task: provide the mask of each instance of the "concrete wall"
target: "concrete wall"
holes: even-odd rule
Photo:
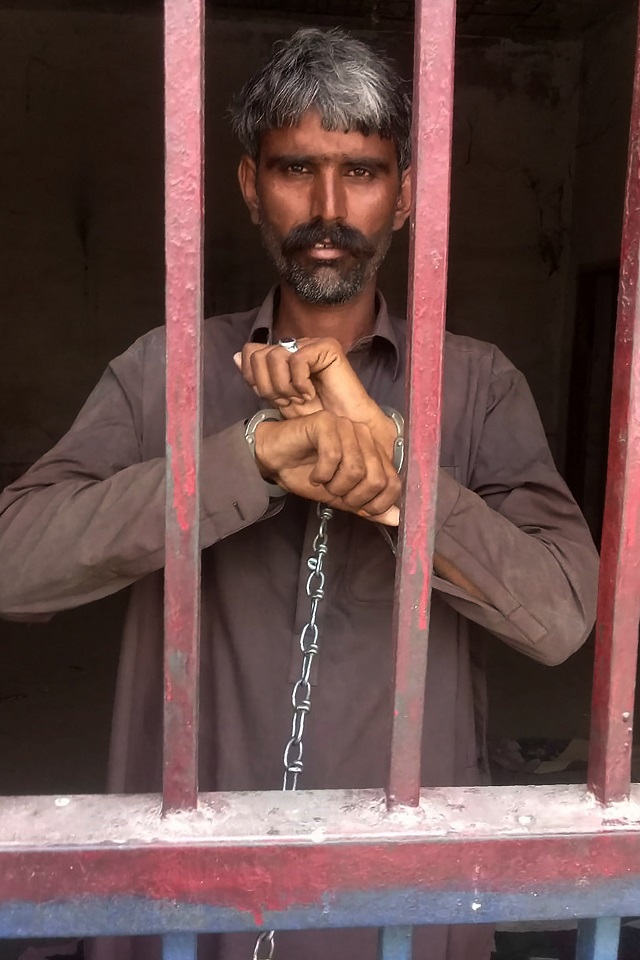
[[[0,314],[5,335],[0,361],[0,472],[6,479],[49,447],[66,428],[107,361],[139,335],[163,320],[162,107],[161,23],[145,16],[0,12],[0,234],[3,239],[3,268],[0,274]],[[558,441],[565,382],[562,378],[569,269],[573,163],[578,124],[580,45],[576,42],[531,47],[487,40],[461,42],[458,56],[451,242],[451,327],[457,331],[496,341],[528,375],[553,446]],[[100,789],[106,747],[109,706],[118,648],[118,622],[124,598],[59,617],[50,626],[0,626],[0,639],[8,665],[0,689],[0,728],[16,732],[0,739],[1,791]],[[278,35],[290,32],[288,24],[227,21],[210,26],[207,72],[209,144],[206,290],[209,313],[244,308],[259,302],[273,278],[234,186],[238,151],[223,116],[228,99]],[[399,237],[384,269],[382,285],[394,309],[405,309],[407,234]],[[396,36],[380,38],[409,73],[411,38]],[[530,664],[518,658],[526,686]],[[496,676],[507,676],[500,654]]]
[[[633,12],[618,14],[585,36],[580,85],[580,115],[575,154],[571,175],[574,181],[573,206],[569,243],[565,247],[568,263],[566,293],[566,320],[562,336],[563,349],[556,360],[560,386],[557,416],[560,427],[557,447],[561,447],[563,434],[567,426],[565,408],[573,335],[576,285],[579,269],[603,266],[618,259],[620,250],[636,35],[636,18]],[[593,658],[593,645],[591,641],[562,667],[550,669],[529,662],[501,646],[492,646],[489,662],[493,734],[503,736],[588,736]],[[602,444],[598,444],[589,456],[603,456]]]
[[[636,16],[630,11],[611,20],[604,26],[585,37],[582,76],[579,129],[576,147],[574,207],[572,230],[572,268],[597,265],[619,257],[621,236],[636,36]]]
[[[585,36],[581,76],[579,128],[576,141],[573,209],[569,249],[568,282],[560,376],[564,382],[568,377],[574,331],[577,283],[580,270],[601,268],[617,261],[620,254],[628,143],[637,25],[637,13],[627,8]],[[566,414],[561,405],[558,411],[559,420],[566,423]],[[593,456],[600,456],[600,450],[593,450]]]
[[[577,126],[580,47],[576,42],[528,47],[506,41],[492,43],[467,41],[459,50],[455,124],[449,313],[451,329],[497,343],[526,375],[534,393],[554,452],[559,438],[558,413],[565,385],[558,376],[566,303],[572,197],[572,167]]]

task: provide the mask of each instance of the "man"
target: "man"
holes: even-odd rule
[[[291,687],[300,674],[299,633],[311,614],[305,586],[318,523],[315,500],[333,505],[326,562],[326,595],[319,612],[321,648],[305,735],[303,788],[377,788],[385,782],[389,752],[392,668],[393,524],[397,524],[400,484],[392,460],[398,425],[387,408],[403,409],[406,352],[404,323],[390,317],[374,283],[393,232],[402,227],[410,211],[409,103],[395,71],[368,48],[339,31],[302,30],[279,47],[234,103],[234,125],[245,150],[238,173],[245,201],[281,279],[260,309],[207,321],[204,334],[204,437],[202,453],[202,660],[200,758],[202,790],[280,789],[283,750],[291,725]],[[560,663],[584,641],[594,619],[597,556],[583,519],[553,465],[531,396],[522,377],[493,346],[450,335],[445,346],[444,408],[438,497],[434,591],[424,725],[423,784],[474,784],[482,774],[484,701],[468,621],[474,621],[542,663]],[[158,791],[161,786],[162,623],[164,523],[164,334],[156,329],[112,362],[68,434],[0,499],[0,610],[9,616],[51,613],[132,586],[115,710],[110,786],[113,791]],[[375,957],[375,930],[279,933],[277,960]],[[414,956],[431,960],[487,960],[491,935],[484,927],[416,929]],[[251,957],[252,936],[225,935],[202,944],[221,960]],[[155,949],[144,940],[110,945],[110,956]],[[254,418],[263,407],[275,408],[283,419]]]

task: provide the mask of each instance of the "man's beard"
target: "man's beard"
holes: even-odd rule
[[[260,215],[260,226],[262,241],[280,276],[295,292],[301,299],[311,304],[333,306],[347,303],[359,294],[375,276],[390,246],[393,231],[391,222],[372,239],[368,239],[362,232],[351,226],[336,223],[326,224],[319,218],[293,228],[283,240],[278,237],[270,224]],[[351,255],[332,262],[318,261],[308,265],[299,261],[295,255],[327,241],[335,248]]]

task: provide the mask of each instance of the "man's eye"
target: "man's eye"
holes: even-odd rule
[[[370,178],[373,175],[369,169],[362,167],[354,167],[350,168],[348,172],[349,176],[360,179]]]
[[[307,173],[308,171],[307,167],[303,164],[299,163],[288,164],[284,172],[290,173],[296,175]]]

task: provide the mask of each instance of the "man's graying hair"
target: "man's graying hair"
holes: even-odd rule
[[[290,39],[276,44],[271,58],[245,85],[231,105],[233,127],[244,149],[254,159],[258,159],[261,135],[268,130],[296,125],[311,107],[318,111],[324,128],[331,131],[356,131],[365,135],[376,134],[395,143],[400,171],[404,171],[410,164],[411,132],[411,103],[406,84],[388,60],[363,43],[337,28],[326,31],[314,28],[306,28],[297,31]]]

